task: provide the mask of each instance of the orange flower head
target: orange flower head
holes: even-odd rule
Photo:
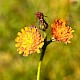
[[[18,37],[14,40],[16,41],[16,45],[15,46],[19,49],[17,49],[20,55],[21,54],[23,53],[23,56],[28,56],[28,54],[32,54],[34,52],[40,53],[40,52],[39,48],[43,48],[42,47],[44,43],[44,38],[43,40],[42,36],[38,31],[37,27],[33,26],[29,27],[25,27],[24,30],[22,27],[21,32],[18,32]]]
[[[51,25],[52,29],[51,33],[52,31],[52,36],[53,36],[55,40],[60,41],[61,41],[67,44],[68,43],[70,43],[70,39],[74,36],[71,34],[75,31],[73,30],[72,29],[72,28],[68,26],[66,26],[66,24],[67,22],[62,18],[58,20],[56,20],[53,22],[55,23]]]

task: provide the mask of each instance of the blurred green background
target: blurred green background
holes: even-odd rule
[[[44,13],[45,17],[46,15],[45,19],[49,25],[47,32],[48,40],[51,36],[51,31],[50,33],[51,27],[51,23],[53,23],[54,19],[57,18],[62,18],[62,17],[67,20],[68,24],[75,30],[73,39],[71,39],[72,44],[65,45],[64,43],[60,42],[53,42],[47,46],[47,47],[44,58],[42,63],[41,72],[41,79],[39,80],[80,80],[80,0],[0,0],[0,80],[36,80],[37,69],[40,56],[41,55],[36,53],[24,58],[23,56],[18,54],[17,49],[15,46],[15,39],[17,35],[17,32],[21,30],[21,28],[35,24],[36,24],[35,12],[39,11]]]

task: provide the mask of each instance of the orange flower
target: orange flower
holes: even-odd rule
[[[52,36],[53,36],[55,40],[60,41],[61,41],[67,44],[68,43],[70,43],[70,39],[74,36],[71,34],[75,31],[73,30],[72,29],[72,28],[68,26],[66,26],[66,21],[62,18],[58,20],[56,20],[55,19],[54,24],[50,25],[52,26]]]
[[[25,27],[25,29],[22,28],[20,33],[19,31],[18,33],[18,37],[14,40],[16,41],[16,45],[15,46],[19,49],[16,49],[20,52],[18,53],[21,54],[23,53],[24,56],[28,56],[28,54],[30,54],[34,52],[40,53],[40,52],[39,48],[43,48],[42,47],[44,43],[43,44],[44,39],[43,39],[41,34],[39,33],[37,28],[34,26],[30,26],[32,27]]]

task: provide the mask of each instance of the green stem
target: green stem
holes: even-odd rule
[[[41,61],[39,61],[38,69],[37,74],[37,80],[40,80],[40,73],[41,65]]]
[[[44,42],[44,46],[43,44],[41,55],[38,67],[37,76],[37,80],[40,80],[40,75],[41,63],[43,59],[47,45],[51,43],[52,41],[53,40],[47,41],[45,37]]]
[[[37,80],[40,80],[40,75],[41,63],[43,59],[45,51],[47,46],[46,42],[46,38],[44,41],[44,46],[43,44],[41,55],[38,67],[37,76]]]

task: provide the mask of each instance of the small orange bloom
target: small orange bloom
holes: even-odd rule
[[[18,53],[21,54],[23,53],[24,56],[28,56],[28,54],[30,54],[34,52],[40,53],[39,47],[40,48],[43,46],[44,42],[43,43],[44,39],[43,40],[42,36],[38,31],[38,29],[34,26],[30,26],[32,27],[25,27],[25,29],[22,28],[20,33],[19,31],[18,33],[18,37],[15,39],[16,43],[16,47],[19,49],[16,49],[20,52]]]
[[[75,31],[73,30],[72,29],[72,28],[68,26],[66,26],[66,21],[62,18],[58,20],[56,20],[55,19],[54,24],[50,25],[52,26],[52,36],[53,36],[55,40],[60,41],[61,41],[67,44],[68,43],[70,43],[70,39],[74,36],[71,34]]]

